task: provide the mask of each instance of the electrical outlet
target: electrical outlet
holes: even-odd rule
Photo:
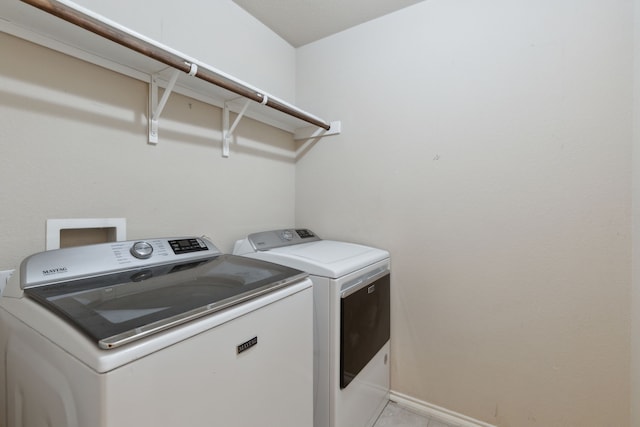
[[[0,294],[1,296],[3,292],[5,287],[8,280],[14,272],[16,270],[3,270],[5,271],[0,271]]]

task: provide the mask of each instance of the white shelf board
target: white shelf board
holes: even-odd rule
[[[148,83],[151,75],[159,74],[161,87],[168,81],[171,70],[167,65],[118,44],[18,0],[5,0],[0,3],[0,31],[4,32],[66,54]],[[225,102],[240,98],[237,94],[181,72],[181,74],[173,91],[221,108]],[[253,101],[245,116],[294,134],[297,129],[308,127],[310,123]],[[230,109],[235,112],[239,111],[242,102],[236,107],[233,102],[229,102]]]

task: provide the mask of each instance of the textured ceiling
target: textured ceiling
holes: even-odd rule
[[[290,43],[293,47],[298,47],[344,30],[419,2],[424,0],[280,0],[232,0],[237,4]]]

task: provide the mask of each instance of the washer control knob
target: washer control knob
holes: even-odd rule
[[[290,230],[284,230],[282,233],[282,238],[287,241],[291,241],[293,238],[293,232]]]
[[[153,252],[153,247],[150,243],[143,241],[139,241],[134,243],[129,252],[136,258],[141,259],[146,259],[150,258]]]

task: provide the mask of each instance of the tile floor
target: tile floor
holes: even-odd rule
[[[393,402],[389,402],[373,427],[457,427],[432,418],[422,415],[413,412],[400,406]]]

